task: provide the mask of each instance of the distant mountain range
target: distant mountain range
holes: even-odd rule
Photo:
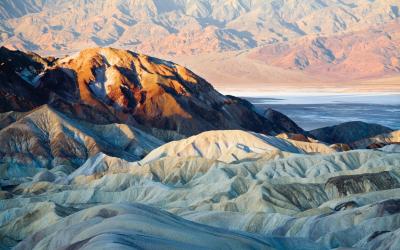
[[[66,53],[88,47],[107,46],[127,48],[144,53],[164,57],[186,56],[195,59],[194,55],[234,51],[255,50],[250,57],[254,60],[260,60],[265,64],[295,71],[303,71],[324,80],[353,79],[375,78],[399,73],[399,32],[400,2],[395,0],[313,0],[309,1],[291,0],[232,0],[228,1],[194,0],[157,0],[75,1],[57,0],[53,1],[41,0],[5,0],[0,2],[0,43],[8,47],[50,53]]]
[[[393,0],[376,1],[358,0],[314,0],[310,1],[288,0],[273,1],[257,0],[233,0],[229,1],[193,0],[158,0],[74,1],[58,0],[54,1],[6,0],[0,3],[0,17],[3,29],[1,37],[3,43],[20,48],[35,50],[49,50],[78,49],[88,46],[129,46],[145,53],[180,54],[197,54],[195,53],[246,49],[291,40],[309,35],[329,36],[334,34],[362,30],[369,26],[383,24],[399,17],[400,2]]]

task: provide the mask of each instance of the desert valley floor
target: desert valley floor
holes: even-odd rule
[[[381,93],[365,94],[341,94],[313,93],[313,95],[299,92],[291,95],[280,93],[272,93],[267,97],[242,97],[252,103],[258,110],[262,111],[268,108],[271,108],[283,113],[288,116],[302,128],[308,130],[316,129],[322,127],[335,125],[356,120],[368,123],[375,123],[395,129],[400,129],[400,94]]]

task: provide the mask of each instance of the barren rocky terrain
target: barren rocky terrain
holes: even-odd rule
[[[264,102],[257,106],[237,96],[262,96],[269,92],[280,93],[395,93],[382,98],[396,98],[400,88],[400,2],[396,0],[27,0],[1,0],[0,9],[0,250],[17,249],[298,249],[400,249],[400,132],[391,119],[385,124],[381,120],[389,113],[396,117],[398,109],[390,104],[377,107],[374,112],[360,111],[375,118],[338,124],[342,114],[356,118],[355,108],[341,111],[334,125],[305,116],[313,126],[306,128]],[[386,107],[385,116],[378,116],[380,107]],[[326,108],[324,117],[331,116]]]
[[[400,171],[399,132],[379,125],[356,122],[310,131],[303,130],[287,116],[270,109],[260,113],[248,102],[236,97],[222,95],[203,79],[184,67],[171,62],[128,51],[108,48],[86,49],[74,55],[62,58],[46,57],[1,48],[1,57],[0,172],[0,249],[188,249],[333,249],[337,248],[364,249],[398,249],[400,228]]]

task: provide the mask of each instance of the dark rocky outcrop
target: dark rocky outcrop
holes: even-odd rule
[[[44,69],[46,65],[41,62],[37,61],[29,55],[18,51],[11,51],[1,46],[0,51],[0,113],[10,111],[27,111],[33,108],[46,103],[48,96],[38,89],[33,86],[33,83],[35,76],[40,74]]]
[[[343,143],[347,144],[367,138],[386,133],[392,132],[393,130],[387,127],[376,124],[372,124],[359,121],[355,121],[353,122],[348,122],[333,126],[316,129],[309,132],[312,136],[321,141],[332,144],[337,143]]]
[[[378,205],[378,212],[380,216],[384,216],[386,214],[393,215],[391,214],[396,214],[400,213],[400,199],[390,199],[382,202]]]
[[[304,134],[305,132],[303,129],[298,126],[295,122],[285,115],[277,111],[270,108],[264,112],[264,117],[271,122],[278,124],[287,131],[290,131],[291,133],[298,134]]]
[[[345,175],[329,178],[325,185],[325,192],[329,195],[331,199],[348,196],[348,195],[368,192],[382,190],[386,190],[400,187],[400,184],[398,180],[388,172],[382,172],[378,173],[372,173],[356,175]]]
[[[351,209],[359,207],[359,205],[354,201],[350,201],[346,202],[339,204],[336,206],[334,208],[335,211],[341,211],[349,209]]]

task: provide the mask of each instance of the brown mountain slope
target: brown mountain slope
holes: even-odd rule
[[[44,63],[39,64],[38,70],[31,70],[30,65],[24,65],[15,69],[15,75],[21,78],[26,77],[25,81],[17,80],[15,85],[26,88],[30,86],[24,93],[40,100],[25,107],[23,112],[43,104],[48,104],[57,111],[77,118],[96,123],[108,123],[119,122],[134,125],[175,131],[183,135],[191,135],[202,131],[220,129],[241,129],[267,133],[291,132],[279,124],[266,119],[255,112],[252,105],[241,99],[225,96],[219,93],[206,81],[180,65],[128,51],[109,48],[96,48],[84,50],[73,56],[62,58],[49,63],[41,59]],[[6,98],[1,105],[8,108],[2,111],[17,110]],[[22,61],[31,60],[29,56],[20,52],[14,52],[4,49],[9,55],[22,54]],[[7,88],[7,82],[1,82],[0,88]],[[21,92],[15,91],[10,94],[18,97]],[[8,65],[8,59],[4,58],[4,63]],[[26,72],[25,77],[20,72]]]

